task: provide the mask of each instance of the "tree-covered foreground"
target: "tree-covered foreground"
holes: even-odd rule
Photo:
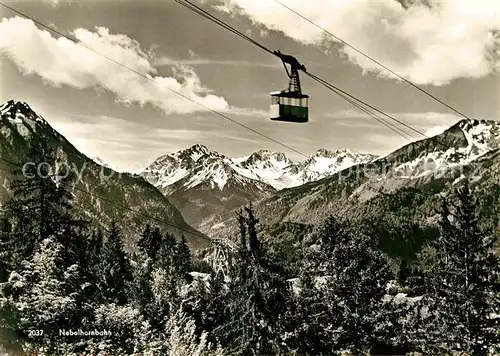
[[[436,354],[485,355],[500,353],[500,259],[495,252],[497,227],[487,228],[478,217],[479,204],[468,184],[458,185],[455,195],[444,199],[438,214],[436,235],[426,240],[413,259],[389,257],[379,245],[390,229],[380,229],[380,225],[355,226],[345,219],[331,217],[305,239],[299,231],[285,241],[271,237],[261,238],[258,219],[249,206],[236,215],[240,228],[239,236],[231,238],[237,247],[225,250],[223,262],[216,268],[203,260],[203,255],[214,255],[210,250],[192,255],[185,237],[176,237],[146,223],[133,253],[126,252],[119,222],[113,222],[105,231],[84,220],[72,204],[71,177],[62,178],[55,172],[35,172],[35,164],[11,184],[12,198],[2,209],[0,251],[0,350],[8,355],[235,355]],[[56,166],[48,149],[40,146],[30,154],[33,163],[50,162],[45,167]]]

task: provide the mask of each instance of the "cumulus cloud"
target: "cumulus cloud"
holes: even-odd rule
[[[465,77],[480,78],[500,69],[500,0],[391,0],[383,1],[361,0],[280,0],[285,4],[342,39],[373,57],[398,73],[419,84],[443,85],[456,78]],[[313,26],[272,0],[219,0],[218,9],[233,14],[243,15],[267,29],[281,31],[286,35],[305,44],[323,45],[327,41],[335,41],[319,29]],[[340,45],[343,55],[366,71],[379,73],[383,76],[391,76],[374,63],[348,47]]]
[[[167,57],[158,57],[160,58],[155,58],[154,63],[155,66],[171,66],[180,65],[195,66],[212,65],[216,65],[236,67],[249,67],[272,68],[277,68],[281,69],[283,65],[273,64],[267,64],[265,63],[240,60],[216,60],[200,58],[187,59],[177,60]]]
[[[159,76],[151,56],[142,51],[139,43],[125,35],[119,34],[111,34],[107,28],[99,27],[92,31],[80,28],[73,31],[72,35],[86,46],[140,73],[146,74],[147,79],[63,37],[55,38],[47,31],[39,29],[32,21],[18,17],[12,18],[3,18],[0,24],[0,53],[10,58],[24,74],[35,74],[41,77],[47,84],[58,87],[67,86],[79,89],[93,88],[97,90],[105,90],[113,93],[118,101],[133,104],[150,104],[169,114],[174,113],[183,114],[206,110],[206,109],[174,93],[174,91],[211,109],[223,111],[228,110],[229,106],[225,99],[215,95],[202,85],[199,78],[191,67],[179,65],[173,67],[173,77]]]

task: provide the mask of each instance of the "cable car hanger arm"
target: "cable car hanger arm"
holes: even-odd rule
[[[281,53],[279,50],[274,50],[276,51],[271,52],[283,61],[284,65],[286,63],[290,65],[292,70],[294,69],[297,70],[301,70],[305,72],[307,72],[306,67],[299,62],[295,57]],[[287,72],[288,74],[288,70],[287,68]],[[286,64],[285,67],[286,69]]]

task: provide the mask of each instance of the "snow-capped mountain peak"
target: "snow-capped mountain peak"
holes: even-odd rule
[[[251,155],[239,164],[242,168],[254,170],[260,170],[264,169],[275,170],[281,170],[293,163],[285,154],[276,152],[272,152],[267,150],[259,150]]]
[[[259,150],[247,156],[238,158],[231,158],[210,150],[202,145],[195,145],[186,149],[161,156],[143,172],[143,176],[163,191],[169,194],[183,186],[183,189],[193,188],[204,183],[213,188],[223,189],[229,181],[238,184],[252,184],[263,190],[267,185],[275,189],[281,189],[296,186],[334,174],[339,171],[353,165],[373,160],[376,156],[357,153],[346,149],[331,151],[324,149],[319,150],[304,161],[295,163],[283,153],[266,150]]]
[[[7,102],[0,106],[0,112],[2,116],[8,112],[15,114],[19,114],[34,118],[38,118],[39,120],[44,121],[44,120],[37,115],[30,107],[27,103],[19,101],[11,100],[7,101]]]
[[[217,153],[215,152],[211,152],[206,146],[197,144],[187,149],[180,151],[177,153],[177,157],[181,158],[182,159],[190,159],[194,162],[198,161],[201,158],[205,156],[217,155]]]
[[[291,186],[295,186],[321,179],[358,164],[370,162],[376,158],[374,155],[358,153],[347,149],[340,149],[332,151],[325,149],[320,149],[311,156],[301,162],[288,166],[280,180],[285,181]]]
[[[1,120],[6,124],[10,124],[2,127],[2,133],[4,137],[10,140],[11,138],[12,132],[9,128],[9,126],[13,127],[18,134],[25,138],[31,137],[33,133],[37,131],[37,126],[49,127],[48,123],[31,109],[27,103],[11,100],[0,106],[0,114]]]
[[[391,162],[394,168],[393,173],[402,178],[413,178],[422,177],[431,174],[441,174],[454,167],[464,166],[493,150],[500,149],[500,122],[496,121],[464,119],[437,136],[410,144],[400,149],[381,159],[382,161]]]
[[[181,188],[186,189],[192,188],[200,185],[204,183],[213,188],[221,190],[231,181],[243,181],[246,177],[238,177],[238,172],[233,169],[234,162],[229,158],[217,152],[209,150],[206,146],[200,145],[195,145],[191,147],[177,152],[164,155],[160,157],[144,170],[143,176],[155,185],[168,194]]]

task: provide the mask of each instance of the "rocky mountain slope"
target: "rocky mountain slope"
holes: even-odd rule
[[[105,226],[114,218],[123,226],[127,226],[127,239],[131,244],[136,237],[136,232],[141,231],[147,222],[158,225],[163,229],[179,236],[183,234],[187,237],[192,246],[203,246],[207,244],[206,240],[201,237],[199,232],[186,223],[182,215],[169,200],[154,187],[140,176],[116,172],[95,162],[80,152],[61,135],[51,127],[45,119],[38,115],[25,103],[10,101],[0,107],[0,157],[11,162],[25,163],[30,141],[34,138],[43,138],[56,152],[58,163],[67,165],[80,175],[76,187],[102,197],[103,199],[84,193],[78,190],[74,190],[76,211],[83,217]],[[5,201],[10,195],[8,187],[13,178],[13,166],[5,161],[0,161],[0,202]],[[145,214],[159,220],[147,221],[146,217],[140,214]],[[119,207],[124,205],[140,213],[136,213]],[[166,221],[172,225],[166,225],[157,221]],[[109,204],[111,200],[119,205]]]
[[[293,187],[331,175],[340,170],[358,163],[373,160],[375,156],[355,153],[347,150],[330,151],[320,150],[304,161],[295,163],[282,153],[260,150],[246,157],[230,158],[213,151],[202,145],[196,145],[187,149],[161,156],[145,169],[142,175],[167,196],[181,211],[189,223],[195,226],[205,226],[209,224],[217,224],[224,215],[250,202],[255,202],[269,197],[277,191],[289,187]]]
[[[491,203],[486,209],[496,212],[500,211],[500,122],[479,120],[462,120],[438,136],[411,143],[386,156],[368,163],[352,166],[329,177],[293,188],[281,190],[269,198],[262,201],[256,206],[257,214],[265,225],[271,225],[285,221],[310,224],[319,223],[332,214],[354,219],[381,218],[394,211],[400,216],[407,214],[408,219],[424,219],[431,218],[443,196],[449,195],[453,188],[463,179],[469,178],[482,199]],[[216,234],[234,230],[231,220],[212,226],[212,233]],[[204,229],[209,232],[208,226]]]

